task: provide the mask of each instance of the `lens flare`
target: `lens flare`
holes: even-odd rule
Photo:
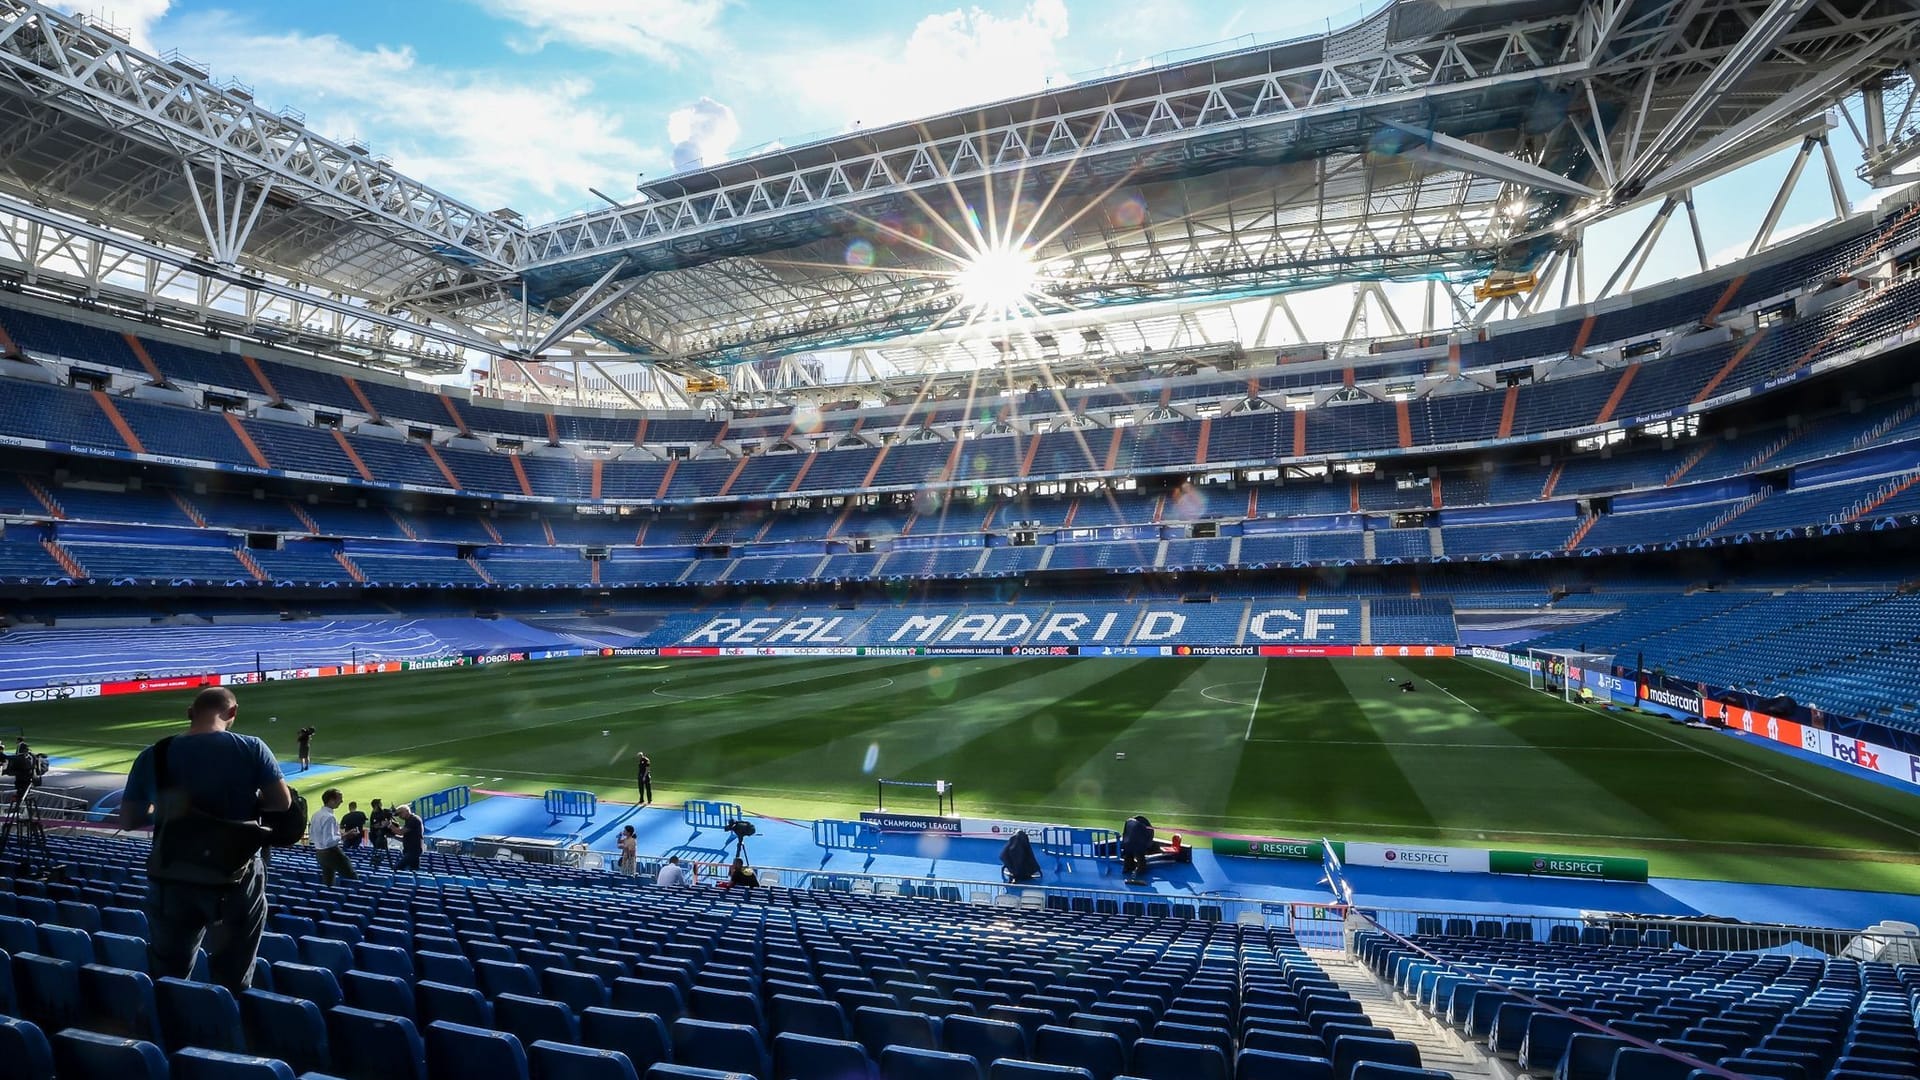
[[[993,246],[974,253],[955,275],[955,284],[965,305],[975,311],[977,317],[988,319],[1007,318],[1018,314],[1036,287],[1037,269],[1028,251],[1008,246]]]

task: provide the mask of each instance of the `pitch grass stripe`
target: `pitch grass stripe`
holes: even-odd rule
[[[1915,837],[1920,839],[1920,831],[1778,776],[1771,775],[1749,764],[1694,744],[1686,742],[1658,730],[1649,732],[1659,738],[1694,751],[1751,774]],[[1608,711],[1575,701],[1570,704],[1619,724],[1629,724]]]
[[[1261,674],[1254,698],[1249,710],[1247,726],[1243,737],[1243,741],[1251,740],[1255,721],[1259,708],[1262,695],[1265,689],[1266,681],[1270,668],[1270,662],[1262,665]]]

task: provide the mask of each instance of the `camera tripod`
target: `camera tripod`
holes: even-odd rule
[[[48,846],[45,831],[33,790],[30,786],[19,791],[0,820],[0,860],[9,863],[15,876],[51,876],[56,867]]]

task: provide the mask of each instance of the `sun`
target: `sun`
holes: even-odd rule
[[[994,245],[971,253],[955,274],[954,283],[964,306],[971,309],[974,318],[990,320],[1016,317],[1031,305],[1029,301],[1035,292],[1039,274],[1038,268],[1029,251],[1010,245]]]

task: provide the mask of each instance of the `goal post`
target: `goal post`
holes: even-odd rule
[[[1532,663],[1527,666],[1529,686],[1533,689],[1552,694],[1570,703],[1596,698],[1610,701],[1610,695],[1603,695],[1588,684],[1587,672],[1611,673],[1614,659],[1613,654],[1578,650],[1528,647],[1527,654]]]

